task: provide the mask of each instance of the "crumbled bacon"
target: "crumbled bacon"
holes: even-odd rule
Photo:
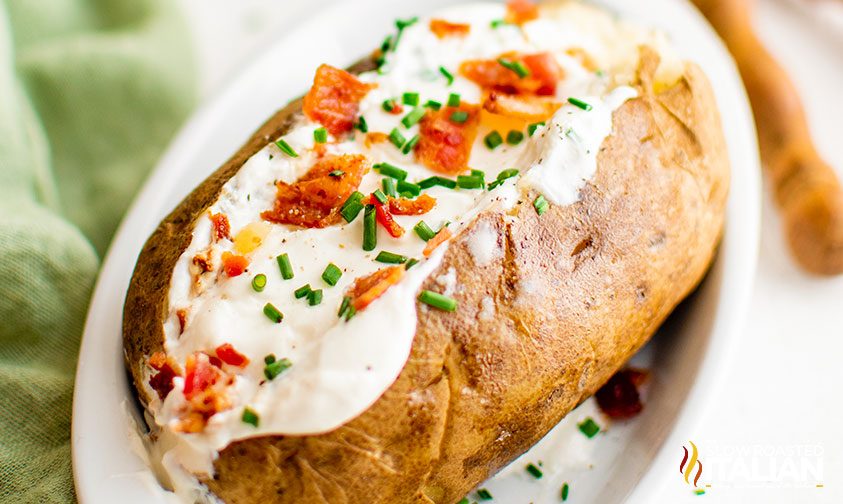
[[[394,115],[398,115],[403,113],[404,109],[402,105],[393,99],[386,101],[388,108],[387,112]]]
[[[450,231],[447,227],[443,227],[435,236],[428,241],[424,250],[423,249],[423,254],[425,257],[429,257],[437,247],[452,237],[452,233]]]
[[[538,122],[545,121],[553,116],[561,105],[561,103],[549,97],[544,97],[525,95],[512,95],[489,91],[486,96],[483,103],[484,110],[493,114],[499,115],[522,120],[529,122]]]
[[[371,202],[375,207],[377,221],[383,226],[392,237],[397,238],[402,237],[405,231],[394,219],[386,207],[374,198],[371,198]]]
[[[223,252],[221,257],[222,261],[223,269],[226,275],[233,278],[240,275],[245,272],[249,264],[249,262],[247,258],[241,255],[233,254],[229,252]]]
[[[444,107],[438,111],[429,110],[420,122],[419,140],[415,148],[417,157],[423,164],[432,170],[452,175],[466,170],[472,146],[476,136],[479,122],[479,110],[477,106],[462,103],[459,107]],[[451,117],[457,110],[468,114],[467,120],[461,123],[453,121]]]
[[[372,302],[382,295],[393,285],[399,282],[403,276],[405,271],[404,266],[391,266],[376,271],[368,276],[357,278],[346,294],[351,297],[351,303],[355,310],[359,312],[364,309]]]
[[[157,372],[149,378],[149,386],[158,394],[159,398],[163,401],[174,387],[173,382],[173,378],[179,375],[175,362],[163,352],[156,352],[149,358],[148,365]]]
[[[244,367],[248,365],[250,361],[247,357],[239,352],[229,343],[224,343],[216,348],[215,353],[218,358],[224,363],[236,367]]]
[[[353,75],[343,70],[323,64],[317,70],[313,85],[303,100],[303,111],[308,118],[321,124],[333,135],[338,135],[352,130],[359,108],[359,103],[366,95],[373,86],[360,81]]]
[[[217,365],[220,361],[200,352],[195,352],[187,357],[184,389],[183,394],[188,403],[187,409],[183,413],[175,430],[183,432],[198,432],[202,430],[210,417],[219,412],[231,407],[231,402],[225,389],[234,383],[234,377],[227,374]]]
[[[370,132],[366,134],[365,143],[366,147],[370,147],[374,144],[383,143],[388,141],[389,137],[386,133],[380,132]]]
[[[460,73],[485,89],[492,90],[508,94],[525,94],[543,96],[551,96],[555,94],[558,81],[565,75],[552,54],[546,52],[531,54],[506,53],[495,59],[485,60],[467,60],[460,65]],[[499,59],[515,63],[520,62],[527,70],[529,74],[523,77],[500,63]]]
[[[221,213],[211,214],[210,218],[213,228],[213,237],[215,241],[226,239],[230,239],[230,224],[226,215]]]
[[[507,3],[507,12],[505,18],[507,22],[515,24],[522,24],[537,19],[539,16],[538,6],[530,0],[509,0]]]
[[[209,256],[205,253],[199,253],[192,258],[192,263],[199,268],[200,274],[211,271],[212,268]]]
[[[607,383],[602,386],[595,395],[599,407],[609,417],[615,419],[628,419],[640,413],[643,408],[638,389],[646,380],[647,372],[633,369],[624,369],[612,376]]]
[[[470,24],[453,23],[440,19],[432,19],[429,26],[431,31],[439,38],[442,39],[449,36],[466,36],[470,31]]]
[[[423,194],[415,199],[399,198],[389,198],[389,211],[395,215],[421,215],[430,211],[436,204],[436,199],[426,194]]]
[[[334,223],[340,218],[339,210],[348,197],[356,190],[369,167],[369,163],[363,155],[344,154],[346,155],[327,157],[318,161],[305,175],[293,184],[277,182],[278,193],[273,209],[262,213],[262,218],[270,222],[294,225],[311,228],[322,228]],[[343,171],[338,177],[329,175],[336,170]]]

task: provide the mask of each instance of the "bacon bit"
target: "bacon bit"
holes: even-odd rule
[[[460,65],[459,72],[467,78],[484,88],[508,94],[525,94],[543,96],[551,96],[555,95],[557,82],[564,76],[564,72],[559,66],[551,53],[524,54],[506,53],[495,59],[487,60],[467,60]],[[523,78],[519,77],[516,73],[500,64],[500,58],[515,62],[521,62],[529,71],[529,75]]]
[[[367,148],[371,147],[374,143],[375,144],[383,143],[389,140],[389,135],[385,133],[379,132],[371,132],[366,134],[365,140],[365,144]]]
[[[312,149],[313,151],[319,159],[323,158],[327,153],[327,145],[323,143],[316,143],[313,147]]]
[[[422,215],[430,211],[436,204],[436,199],[426,194],[422,194],[413,200],[405,198],[389,198],[389,210],[392,214],[399,215]]]
[[[175,431],[185,433],[199,433],[203,431],[205,426],[207,423],[207,419],[201,413],[195,412],[186,412],[179,420],[174,429]]]
[[[599,407],[609,417],[615,419],[627,419],[633,417],[643,410],[638,389],[646,380],[648,375],[646,371],[631,369],[624,369],[615,374],[608,382],[601,387],[595,395]]]
[[[240,275],[245,271],[249,264],[249,262],[247,258],[243,256],[233,254],[229,252],[223,252],[222,257],[223,269],[227,276],[232,277],[232,278]]]
[[[518,95],[511,95],[498,93],[494,91],[489,91],[483,103],[483,108],[490,113],[518,119],[528,122],[539,122],[544,121],[552,117],[562,104],[553,99],[538,96]]]
[[[192,259],[192,263],[199,268],[201,273],[210,272],[212,268],[209,257],[203,253],[199,253]]]
[[[241,368],[247,366],[250,361],[246,356],[240,353],[228,342],[217,347],[215,351],[217,357],[226,364]]]
[[[209,216],[213,226],[213,238],[217,241],[225,239],[230,239],[230,224],[226,214],[216,213]]]
[[[219,359],[213,358],[201,352],[195,352],[187,357],[184,389],[183,394],[188,403],[187,409],[176,426],[176,430],[182,432],[200,432],[205,426],[209,418],[215,414],[231,407],[231,402],[225,390],[234,383],[234,377],[224,373],[216,363],[221,363]]]
[[[574,47],[566,50],[566,54],[572,57],[578,61],[584,68],[592,72],[596,72],[599,68],[596,61],[591,55],[582,48]]]
[[[186,399],[190,400],[205,391],[219,381],[222,375],[221,370],[212,364],[208,355],[200,352],[196,352],[188,356],[186,363],[186,372],[183,393]]]
[[[281,224],[289,224],[311,228],[323,228],[336,222],[340,218],[339,210],[348,197],[356,190],[370,166],[364,155],[346,155],[327,157],[319,161],[301,178],[293,184],[277,182],[278,193],[273,209],[262,213],[261,217],[268,221]],[[329,176],[335,170],[344,171],[341,176]]]
[[[429,257],[437,247],[452,237],[452,234],[447,227],[443,227],[435,236],[428,241],[426,246],[423,252],[424,257]]]
[[[470,24],[453,23],[439,19],[434,19],[430,21],[430,29],[438,38],[442,39],[448,36],[466,36],[470,31]]]
[[[313,85],[303,100],[303,113],[312,120],[320,123],[332,134],[336,136],[352,130],[358,111],[360,102],[374,85],[362,83],[353,75],[343,70],[323,64],[317,70]]]
[[[178,309],[176,313],[179,323],[180,335],[184,332],[186,326],[187,320],[187,309]]]
[[[173,378],[179,376],[175,362],[163,352],[156,352],[149,358],[148,365],[158,372],[151,376],[148,382],[150,386],[158,395],[160,400],[164,400],[174,387]]]
[[[507,22],[520,25],[538,18],[539,16],[539,10],[537,5],[530,0],[509,0],[507,3],[507,12],[505,19]]]
[[[401,237],[406,232],[394,219],[388,210],[382,204],[372,197],[369,202],[375,206],[375,208],[377,221],[383,226],[392,237],[397,238]]]
[[[404,275],[405,269],[403,266],[391,266],[376,271],[368,276],[357,278],[351,288],[347,291],[347,295],[352,298],[351,304],[358,312],[363,310],[372,302],[382,295],[393,285],[399,282]]]
[[[429,110],[420,123],[419,140],[415,148],[418,159],[426,166],[432,170],[447,174],[456,174],[464,171],[467,167],[469,157],[477,132],[479,121],[479,107],[465,103],[457,107],[444,107],[438,111]],[[457,111],[467,112],[470,117],[463,123],[456,123],[450,120],[452,114]]]
[[[391,104],[391,108],[387,112],[393,115],[398,115],[402,113],[403,113],[404,109],[402,105],[396,101],[394,100],[388,100]]]

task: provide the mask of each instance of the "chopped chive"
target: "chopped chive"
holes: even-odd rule
[[[385,251],[381,251],[375,259],[375,261],[390,264],[404,264],[409,259],[405,256]]]
[[[433,176],[422,180],[416,184],[422,189],[427,189],[434,186],[440,186],[448,188],[453,189],[457,187],[457,183],[453,180],[449,179],[439,176]]]
[[[593,107],[589,104],[579,99],[573,97],[569,97],[568,100],[569,103],[585,111],[591,111]]]
[[[452,73],[448,71],[445,67],[441,66],[439,68],[439,72],[447,79],[448,83],[448,85],[452,85],[454,81],[454,77]]]
[[[288,369],[292,366],[292,362],[288,358],[283,358],[266,365],[264,369],[264,374],[268,380],[272,380],[278,376],[284,371]]]
[[[402,153],[406,155],[410,153],[414,148],[420,139],[420,135],[416,134],[418,135],[413,136],[404,146],[402,149]]]
[[[351,223],[357,216],[364,207],[361,202],[364,196],[361,192],[355,191],[350,195],[341,208],[340,213],[346,222]]]
[[[340,177],[346,173],[342,170],[334,170],[329,173],[329,176],[334,177]]]
[[[408,182],[400,179],[397,183],[397,189],[401,194],[408,193],[414,197],[419,195],[421,191],[421,187],[416,184]]]
[[[354,317],[356,313],[356,309],[353,305],[349,305],[345,313],[344,317],[346,322],[347,322],[352,318]]]
[[[379,189],[373,193],[373,194],[375,198],[376,199],[382,204],[383,204],[387,203],[388,199],[386,195]]]
[[[373,166],[374,169],[378,171],[382,175],[387,176],[399,180],[406,180],[408,173],[406,171],[388,163],[378,163]]]
[[[493,150],[497,147],[503,143],[503,139],[498,131],[495,130],[485,136],[484,141],[485,145],[491,150]]]
[[[281,323],[283,319],[283,315],[275,306],[268,302],[263,308],[263,312],[269,319],[275,323]]]
[[[285,154],[290,157],[296,158],[298,155],[292,147],[283,139],[276,140],[276,146]]]
[[[417,106],[419,102],[419,94],[417,93],[408,92],[403,94],[402,99],[403,104],[413,106]]]
[[[401,149],[405,143],[406,139],[400,132],[396,127],[391,132],[389,136],[389,141],[399,149]]]
[[[461,124],[466,122],[469,116],[468,112],[459,110],[453,112],[450,116],[450,120],[454,123]]]
[[[472,175],[468,176],[464,175],[457,176],[457,187],[464,189],[481,189],[485,187],[485,183],[483,178],[478,176]]]
[[[401,123],[406,128],[410,128],[419,122],[423,117],[427,111],[424,107],[415,107],[412,111],[402,118]]]
[[[516,130],[512,130],[507,133],[506,142],[511,145],[517,145],[524,139],[524,134],[520,131]]]
[[[508,179],[516,176],[519,174],[519,170],[514,168],[504,170],[498,174],[495,181],[489,184],[488,189],[492,190],[504,183],[504,181]]]
[[[448,102],[447,103],[449,107],[459,107],[461,103],[461,98],[460,94],[454,93],[450,93],[452,94],[449,94]]]
[[[321,277],[327,284],[331,286],[335,286],[342,275],[341,269],[334,264],[330,263],[323,272]]]
[[[382,183],[383,191],[387,196],[392,197],[397,197],[397,192],[396,183],[395,179],[390,177],[386,177],[382,179]]]
[[[259,417],[257,413],[249,407],[245,407],[243,411],[241,419],[243,423],[249,424],[257,428],[259,425]]]
[[[459,504],[469,504],[469,499],[467,497],[463,497],[458,503]]]
[[[697,489],[694,491],[695,495],[703,495],[705,494],[705,490],[703,489]]]
[[[567,482],[562,485],[560,495],[563,502],[567,500],[569,492],[569,485]]]
[[[505,26],[513,24],[503,19],[495,19],[497,20],[493,20],[490,24],[492,28],[498,28],[502,26]]]
[[[537,479],[541,479],[543,475],[543,473],[538,467],[531,463],[527,465],[526,470],[532,476]]]
[[[375,249],[377,245],[377,239],[376,216],[374,205],[371,204],[366,206],[364,214],[363,244],[362,246],[364,251],[371,251]]]
[[[583,422],[577,424],[579,430],[589,438],[593,438],[596,434],[600,432],[600,428],[591,417],[587,417]]]
[[[534,123],[529,125],[528,128],[528,132],[530,137],[531,136],[532,137],[538,128],[541,127],[545,126],[545,122],[537,122],[539,123]]]
[[[424,105],[426,107],[437,111],[441,109],[442,105],[440,102],[432,100],[428,100]]]
[[[300,299],[307,296],[309,292],[311,292],[312,289],[309,283],[299,288],[294,291],[294,295],[296,299]]]
[[[497,61],[501,65],[517,74],[519,78],[524,78],[529,76],[530,72],[522,62],[518,61],[508,60],[500,57]]]
[[[268,354],[264,359],[265,364],[270,364],[276,361],[276,356],[273,354]]]
[[[549,204],[543,195],[539,195],[534,201],[533,204],[534,208],[539,216],[543,215],[549,208]]]
[[[429,225],[422,220],[417,223],[413,228],[416,233],[420,238],[426,242],[433,238],[436,234],[429,226]]]
[[[394,111],[397,105],[394,99],[386,99],[382,104],[382,106],[383,110],[390,113]]]
[[[363,133],[367,133],[368,131],[368,125],[365,118],[366,117],[360,116],[354,126],[356,129]]]
[[[344,316],[343,315],[349,307],[351,302],[352,298],[348,296],[344,296],[340,307],[337,314],[339,318],[340,317]]]
[[[327,130],[323,127],[316,129],[313,133],[315,143],[327,143]]]
[[[418,300],[428,305],[445,311],[454,312],[457,306],[457,301],[454,299],[444,295],[428,290],[423,290],[418,297]]]
[[[419,259],[411,258],[406,262],[405,266],[405,270],[408,270],[414,266],[419,263]]]
[[[492,500],[493,498],[492,494],[486,489],[484,488],[480,488],[482,489],[478,489],[476,493],[481,500]]]
[[[316,289],[318,290],[313,290],[308,293],[307,298],[308,304],[311,306],[315,306],[321,303],[323,297],[323,293],[322,289]]]
[[[257,292],[262,292],[265,287],[267,282],[267,278],[265,274],[257,274],[252,280],[251,284],[253,289]]]

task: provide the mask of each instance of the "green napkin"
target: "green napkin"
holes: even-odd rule
[[[4,0],[0,2],[0,502],[66,502],[74,500],[70,455],[70,419],[73,381],[80,335],[100,260],[115,229],[137,189],[195,101],[194,67],[187,29],[173,0]]]

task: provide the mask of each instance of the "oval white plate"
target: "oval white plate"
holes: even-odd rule
[[[559,487],[563,481],[571,482],[571,502],[615,502],[628,498],[645,502],[675,470],[682,445],[693,431],[695,417],[709,402],[743,322],[755,267],[758,242],[760,174],[754,127],[744,92],[729,56],[697,12],[682,0],[605,0],[599,3],[643,24],[665,29],[686,57],[699,63],[714,83],[732,161],[733,175],[726,233],[716,263],[699,291],[684,305],[645,351],[653,376],[644,413],[631,422],[608,426],[608,431],[589,441],[576,432],[575,421],[594,413],[588,403],[576,410],[542,444],[486,485],[500,502],[559,503]],[[169,501],[134,447],[133,422],[139,418],[125,374],[121,342],[122,304],[138,252],[159,221],[194,187],[223,162],[272,113],[307,88],[317,65],[325,61],[343,68],[371,50],[391,28],[393,20],[455,3],[459,0],[364,0],[342,3],[323,10],[274,42],[217,97],[197,112],[170,147],[122,223],[103,266],[89,311],[78,365],[73,413],[73,468],[78,496],[82,503],[148,503]],[[545,460],[545,477],[537,481],[524,473],[523,464]]]

